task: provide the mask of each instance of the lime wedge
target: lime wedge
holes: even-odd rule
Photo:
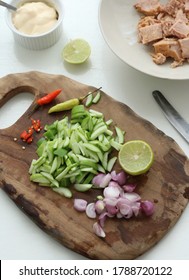
[[[144,141],[140,140],[133,140],[125,143],[121,148],[118,156],[119,162],[121,166],[128,174],[135,175],[139,175],[144,173],[148,171],[150,168],[152,164],[154,159],[154,155],[152,150],[149,144]]]
[[[67,62],[73,64],[80,64],[86,61],[90,55],[91,54],[91,50],[90,46],[87,41],[86,41],[82,39],[74,39],[76,40],[71,40],[68,44],[67,43],[63,49],[62,54],[63,59]]]

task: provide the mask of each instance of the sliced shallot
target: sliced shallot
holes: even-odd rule
[[[101,173],[97,175],[93,178],[92,182],[95,187],[99,188],[103,188],[107,187],[112,178],[111,179],[111,175],[110,173],[106,174],[103,174]]]
[[[98,222],[95,222],[93,225],[93,230],[96,235],[100,237],[104,238],[106,235],[104,231],[101,226],[100,226]]]
[[[74,199],[74,207],[77,211],[84,212],[86,209],[87,205],[87,201],[83,199]]]
[[[122,187],[125,192],[129,192],[130,193],[134,191],[136,187],[136,184],[133,184],[129,183],[131,184],[126,184],[122,186]]]
[[[118,198],[120,195],[120,188],[116,186],[109,186],[105,188],[103,192],[104,197],[107,198]]]
[[[111,174],[112,180],[115,181],[121,186],[125,184],[126,184],[127,179],[127,175],[126,174],[124,171],[122,171],[116,174],[116,171],[112,171]]]
[[[96,218],[95,203],[89,203],[86,208],[86,215],[90,218]]]
[[[95,209],[97,213],[97,214],[101,214],[105,208],[105,204],[103,200],[97,200],[97,202],[95,204]]]
[[[87,216],[94,219],[94,218],[98,217],[98,221],[93,224],[93,230],[97,236],[102,237],[106,237],[105,233],[103,229],[105,221],[107,217],[113,218],[113,217],[129,219],[133,216],[138,216],[139,212],[143,212],[147,216],[153,215],[154,209],[154,204],[150,201],[141,201],[140,195],[134,192],[136,184],[126,182],[127,176],[125,172],[121,172],[117,174],[114,170],[110,173],[106,174],[101,173],[95,176],[92,182],[94,186],[99,189],[103,189],[103,196],[98,194],[96,202],[92,202],[88,204],[84,199],[74,199],[74,208],[79,211],[85,211]]]
[[[147,201],[142,201],[141,204],[141,210],[146,214],[144,215],[149,216],[153,214],[154,212],[154,205],[151,201],[145,200]]]

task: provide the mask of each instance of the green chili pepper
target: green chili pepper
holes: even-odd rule
[[[50,108],[48,112],[49,114],[51,113],[65,111],[70,110],[81,103],[82,101],[90,95],[91,95],[95,92],[101,89],[101,87],[97,89],[92,92],[90,92],[86,95],[82,97],[78,98],[74,98],[58,104]]]
[[[75,99],[71,99],[66,101],[62,103],[60,103],[50,108],[51,109],[47,112],[50,114],[51,113],[63,111],[69,110],[73,108],[74,106],[79,105],[80,101],[78,98],[73,98]]]

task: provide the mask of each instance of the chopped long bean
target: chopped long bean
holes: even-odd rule
[[[37,148],[38,159],[32,161],[29,171],[30,175],[30,180],[44,186],[52,187],[55,192],[57,187],[57,189],[63,189],[58,192],[67,197],[71,197],[71,190],[66,189],[73,184],[75,189],[78,191],[88,191],[92,186],[92,180],[95,174],[100,173],[111,172],[116,161],[117,157],[111,157],[111,153],[113,149],[119,151],[122,145],[124,137],[124,132],[118,127],[113,128],[113,120],[107,120],[106,122],[102,113],[95,110],[86,110],[82,104],[79,104],[72,109],[71,114],[71,119],[69,120],[67,116],[59,121],[57,119],[54,123],[45,126],[45,133],[41,140],[38,141]]]

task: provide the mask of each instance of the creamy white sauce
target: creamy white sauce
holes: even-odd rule
[[[57,13],[55,9],[42,2],[30,2],[25,4],[24,4],[18,8],[16,12],[13,13],[12,18],[13,23],[16,29],[25,34],[30,35],[36,35],[44,33],[50,31],[57,22]]]

